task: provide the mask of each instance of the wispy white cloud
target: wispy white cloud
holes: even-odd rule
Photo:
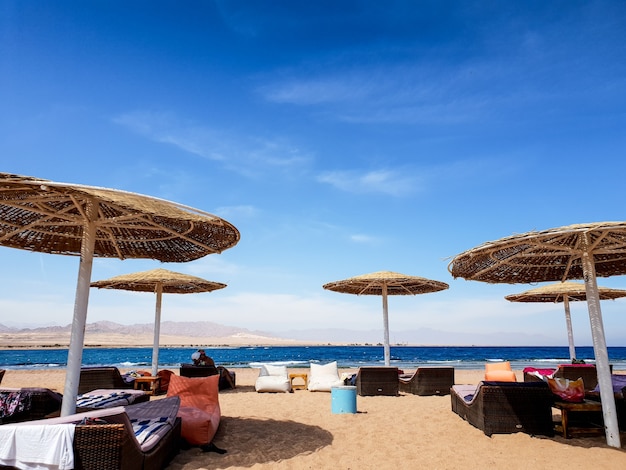
[[[317,180],[322,183],[327,183],[341,190],[354,193],[381,193],[398,197],[404,196],[415,192],[421,190],[421,183],[419,178],[414,175],[408,175],[398,171],[388,170],[382,169],[363,172],[355,171],[332,171],[323,173],[317,176]]]
[[[284,172],[286,175],[293,171],[298,172],[307,166],[312,159],[312,155],[293,144],[283,137],[252,137],[237,135],[225,130],[182,120],[173,114],[143,111],[124,113],[113,118],[113,122],[154,141],[175,146],[181,150],[200,157],[218,162],[226,169],[254,178],[268,170]]]
[[[351,240],[357,243],[364,244],[374,244],[378,243],[379,240],[375,237],[369,235],[361,234],[354,234],[350,236]]]

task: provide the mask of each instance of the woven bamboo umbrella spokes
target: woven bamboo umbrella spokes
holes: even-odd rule
[[[453,277],[492,283],[523,283],[580,279],[584,280],[597,368],[607,441],[610,446],[621,447],[607,349],[600,305],[600,298],[596,278],[626,274],[626,222],[600,222],[602,223],[579,224],[510,236],[478,246],[454,257],[448,267]]]
[[[79,270],[62,409],[62,415],[74,413],[82,358],[90,281],[94,256],[104,257],[156,259],[165,262],[186,262],[214,253],[219,253],[236,245],[240,237],[238,230],[230,223],[214,215],[169,201],[119,190],[56,182],[20,175],[0,173],[0,244],[4,246],[54,254],[80,255]]]
[[[152,358],[152,375],[156,377],[158,370],[158,363],[160,336],[162,293],[169,293],[183,294],[209,292],[224,288],[226,284],[210,281],[198,277],[159,268],[152,270],[116,276],[112,278],[91,283],[91,287],[125,290],[143,292],[154,292],[156,296],[153,351]]]
[[[384,359],[386,367],[390,365],[389,325],[387,295],[414,295],[435,292],[448,289],[448,284],[439,281],[387,271],[382,271],[358,276],[324,284],[323,288],[332,291],[360,295],[382,295],[383,305],[384,347]]]
[[[569,301],[586,301],[586,288],[584,283],[568,282],[558,282],[533,289],[520,293],[505,296],[505,299],[514,302],[545,302],[562,303],[564,304],[570,359],[574,360],[576,356]],[[600,300],[612,300],[626,296],[626,290],[615,289],[598,286],[598,292]]]

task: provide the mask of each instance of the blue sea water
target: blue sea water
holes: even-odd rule
[[[413,369],[419,366],[452,366],[459,369],[482,369],[487,361],[509,360],[514,369],[522,369],[528,366],[540,368],[552,368],[558,364],[570,362],[568,347],[427,347],[391,346],[391,364],[402,369]],[[208,355],[214,358],[217,364],[229,367],[253,367],[261,363],[270,363],[298,367],[309,367],[309,363],[324,363],[336,360],[340,368],[383,365],[383,346],[260,346],[256,347],[227,347],[205,348]],[[0,369],[34,369],[65,368],[67,361],[67,349],[42,348],[38,349],[14,349],[0,350]],[[83,355],[83,366],[113,365],[120,368],[147,369],[152,363],[152,348],[85,348]],[[175,369],[182,363],[189,363],[195,348],[173,348],[161,348],[159,354],[159,367]],[[609,360],[615,370],[626,370],[626,347],[609,347]],[[577,358],[594,363],[593,347],[577,347]]]

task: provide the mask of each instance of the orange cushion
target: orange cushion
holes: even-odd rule
[[[509,361],[503,361],[501,362],[495,362],[487,363],[485,364],[485,368],[486,372],[489,372],[499,370],[511,371],[512,370]]]
[[[485,380],[488,381],[514,382],[518,381],[515,374],[513,371],[501,370],[495,370],[493,371],[489,371],[485,373]]]

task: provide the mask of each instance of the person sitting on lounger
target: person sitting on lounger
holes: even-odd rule
[[[225,367],[221,366],[216,366],[214,361],[211,357],[207,356],[204,349],[199,349],[191,355],[194,366],[209,366],[214,367],[219,370],[220,376],[220,382],[225,382],[231,387],[229,388],[235,389],[235,384],[233,378],[231,374]]]

